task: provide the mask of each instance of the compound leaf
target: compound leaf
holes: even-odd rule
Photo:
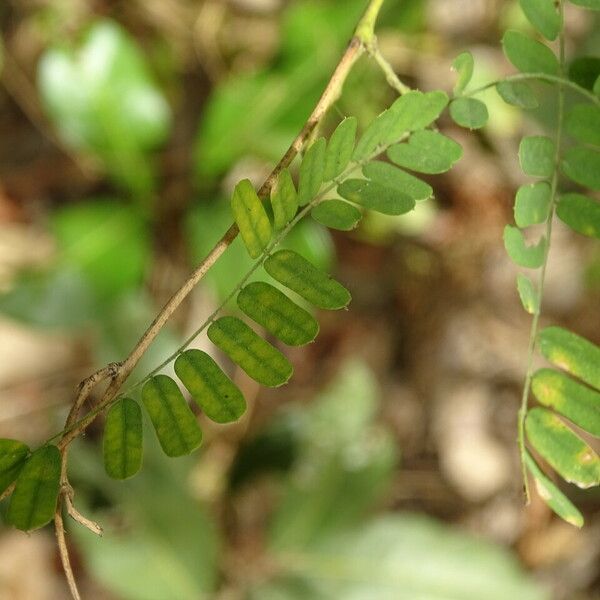
[[[496,90],[503,100],[508,104],[525,109],[532,109],[537,107],[539,103],[534,92],[528,84],[524,82],[514,81],[501,81],[496,86]]]
[[[281,171],[271,192],[271,202],[274,218],[274,226],[276,230],[281,230],[293,219],[296,214],[298,207],[298,202],[296,190],[289,170],[286,168]]]
[[[61,465],[61,458],[59,450],[56,446],[51,445],[40,448],[31,454],[30,458],[26,462],[17,478],[15,488],[11,498],[6,517],[8,522],[23,531],[30,531],[41,527],[51,521],[55,513],[60,485]]]
[[[344,198],[360,205],[366,208],[388,215],[401,215],[406,213],[413,209],[415,205],[415,200],[403,192],[391,187],[387,187],[374,181],[359,179],[348,179],[338,186],[338,193]]]
[[[567,113],[565,121],[565,127],[568,133],[574,137],[579,142],[600,146],[600,108],[591,104],[577,104]]]
[[[245,245],[251,258],[257,258],[267,246],[271,238],[271,225],[265,209],[249,179],[241,180],[236,186],[231,201],[231,206],[234,219],[239,229]]]
[[[552,369],[545,368],[537,371],[534,375],[532,381],[532,391],[539,402],[545,406],[553,409],[586,431],[600,438],[600,393],[593,390],[579,383],[563,373]]]
[[[600,348],[586,339],[561,327],[551,326],[541,331],[538,339],[541,353],[551,362],[560,368],[574,375],[593,387],[600,390]]]
[[[202,437],[202,432],[195,417],[177,384],[172,378],[165,375],[158,375],[151,378],[144,386],[142,390],[142,400],[151,420],[161,447],[168,457],[177,457],[189,454],[201,445]]]
[[[457,80],[453,89],[454,96],[459,96],[464,90],[471,80],[473,74],[474,64],[473,56],[470,52],[466,51],[457,56],[452,63],[452,68],[457,74]]]
[[[545,136],[530,136],[522,138],[519,148],[519,159],[521,167],[524,173],[528,175],[540,177],[550,177],[554,170],[554,165],[556,149],[553,141],[549,138]]]
[[[546,238],[542,237],[538,243],[530,246],[526,245],[523,233],[518,228],[508,225],[504,228],[504,244],[509,257],[518,265],[522,267],[533,269],[539,268],[543,264],[546,252]]]
[[[265,270],[276,280],[299,295],[312,304],[318,307],[331,310],[345,308],[351,300],[351,296],[348,290],[326,273],[318,269],[296,252],[289,250],[280,250],[268,258],[264,264]]]
[[[407,143],[397,144],[388,149],[388,156],[394,163],[402,167],[423,173],[436,174],[448,171],[462,156],[462,147],[453,140],[437,132],[426,130],[414,132]]]
[[[137,402],[129,398],[123,398],[115,403],[108,412],[105,424],[103,442],[103,452],[105,469],[108,475],[114,479],[123,480],[134,476],[139,470],[142,464],[143,440],[142,419],[141,410]]]
[[[557,207],[557,216],[566,224],[574,230],[583,235],[600,239],[600,202],[576,193],[570,193],[562,196]]]
[[[582,527],[584,520],[582,514],[573,504],[548,477],[544,474],[527,451],[524,458],[528,469],[533,476],[537,491],[541,497],[555,513],[567,522],[577,527]]]
[[[557,75],[559,71],[559,64],[558,60],[550,48],[538,41],[533,39],[518,31],[514,30],[508,30],[504,35],[502,41],[504,53],[508,60],[520,71],[530,73],[542,73],[552,75]]]
[[[581,488],[588,488],[600,484],[600,459],[597,454],[556,415],[547,409],[536,407],[528,412],[526,420],[526,430],[529,441],[537,451],[566,481],[573,483]]]
[[[517,277],[517,288],[521,302],[525,310],[530,314],[535,314],[539,308],[539,295],[530,279],[520,273]]]
[[[175,361],[175,372],[205,414],[212,420],[218,423],[228,423],[238,420],[244,413],[246,409],[246,402],[241,392],[237,387],[225,374],[211,357],[203,351],[192,349],[182,353]]]
[[[325,155],[325,163],[323,177],[323,181],[330,181],[339,176],[348,165],[352,157],[354,149],[357,127],[357,119],[354,117],[348,117],[341,122],[330,137]]]
[[[355,228],[362,217],[362,213],[357,208],[346,202],[341,200],[334,199],[324,201],[318,204],[311,212],[311,216],[318,222],[327,227],[344,231],[349,231]]]
[[[432,196],[433,190],[430,185],[418,178],[388,163],[381,161],[371,161],[364,166],[362,170],[365,177],[373,181],[386,187],[393,188],[411,197],[416,201],[425,200]]]
[[[600,151],[587,147],[579,146],[567,149],[562,162],[562,169],[565,175],[573,181],[596,191],[600,190]]]
[[[548,40],[555,40],[560,30],[562,25],[560,16],[556,9],[554,0],[520,0],[520,4],[523,11],[530,23]]]
[[[521,228],[536,224],[544,223],[548,219],[551,201],[551,186],[546,182],[537,182],[537,183],[521,186],[518,190],[516,196],[514,210],[515,223]]]
[[[319,138],[310,147],[306,152],[301,163],[299,173],[298,196],[298,205],[303,206],[310,202],[318,193],[323,180],[325,164],[326,142],[324,138]]]
[[[17,440],[9,439],[0,439],[0,495],[13,483],[19,474],[29,454],[30,450],[27,445]]]
[[[482,101],[472,98],[458,98],[452,101],[450,105],[450,114],[455,123],[461,126],[472,130],[481,128],[487,123],[489,116],[487,107]]]
[[[238,307],[249,317],[259,324],[276,337],[290,346],[300,346],[308,343],[315,339],[319,330],[319,325],[315,318],[305,310],[297,305],[278,289],[266,282],[254,282],[245,286],[238,295],[237,300]]]
[[[293,373],[293,367],[285,356],[277,349],[254,332],[246,323],[235,317],[225,316],[212,323],[207,332],[208,338],[224,352],[254,380],[268,387],[277,387],[286,383]]]

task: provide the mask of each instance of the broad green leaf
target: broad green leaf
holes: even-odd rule
[[[600,151],[585,147],[579,146],[567,149],[562,162],[562,169],[565,175],[575,182],[596,191],[600,190]]]
[[[600,74],[596,79],[593,86],[593,93],[594,93],[596,97],[600,98]]]
[[[16,481],[16,485],[10,501],[6,516],[7,522],[24,531],[29,531],[42,527],[54,518],[60,486],[61,462],[60,452],[56,446],[51,445],[40,448],[33,453],[23,467]]]
[[[316,197],[323,182],[323,178],[325,165],[326,143],[325,138],[319,138],[310,147],[306,152],[302,160],[299,171],[298,196],[298,204],[302,206],[306,205]]]
[[[523,72],[532,73],[542,73],[552,75],[557,75],[559,71],[559,64],[558,60],[550,48],[538,41],[533,39],[518,31],[514,30],[509,30],[504,35],[502,41],[504,53],[508,60],[518,69]]]
[[[277,387],[286,383],[290,378],[293,372],[293,367],[286,357],[277,349],[254,332],[246,323],[235,317],[226,316],[220,318],[211,324],[207,332],[209,339],[224,352],[253,379],[262,384],[269,387]]]
[[[415,207],[415,202],[413,198],[395,188],[382,185],[374,181],[362,179],[347,179],[338,186],[338,192],[340,196],[364,207],[388,215],[401,215],[407,213]]]
[[[600,202],[577,193],[571,193],[561,196],[557,208],[557,216],[565,223],[574,230],[583,235],[600,239]]]
[[[545,368],[537,371],[534,375],[532,381],[532,391],[540,403],[555,410],[586,431],[600,438],[600,393],[593,390],[577,382],[562,372]]]
[[[452,68],[457,74],[457,80],[453,89],[454,95],[457,96],[461,95],[464,90],[469,83],[473,75],[474,63],[473,57],[471,53],[466,51],[457,56],[452,63]]]
[[[549,138],[545,136],[529,136],[522,139],[519,148],[519,159],[521,167],[524,173],[528,175],[547,178],[551,176],[554,170],[556,148],[554,142]]]
[[[573,60],[569,66],[568,77],[574,82],[588,90],[593,90],[595,82],[600,75],[600,57],[596,56],[579,56]]]
[[[142,464],[143,442],[142,417],[141,410],[137,402],[129,398],[123,398],[115,403],[108,412],[105,424],[103,443],[103,450],[105,470],[109,476],[115,479],[123,480],[134,476],[139,470]]]
[[[524,82],[514,81],[501,81],[496,86],[496,90],[503,100],[508,104],[527,109],[532,109],[537,107],[539,103],[534,92],[528,84]]]
[[[583,527],[584,519],[581,513],[573,504],[548,477],[544,474],[527,451],[524,458],[528,469],[533,476],[537,491],[540,496],[553,511],[565,521],[579,528]]]
[[[251,258],[256,259],[267,246],[271,238],[272,231],[270,222],[262,203],[250,181],[246,179],[241,181],[236,186],[231,201],[231,207],[234,219],[237,224],[246,247]]]
[[[268,283],[260,282],[255,282],[247,285],[238,293],[237,302],[238,306],[243,312],[273,335],[290,346],[301,346],[314,340],[318,333],[319,327],[318,323],[312,315],[296,304],[278,289]]]
[[[536,29],[546,38],[551,41],[556,39],[560,30],[562,25],[560,16],[556,8],[554,0],[520,0],[521,7],[527,18]]]
[[[351,160],[354,149],[357,127],[357,119],[354,117],[347,117],[337,127],[329,139],[325,156],[325,163],[323,177],[323,181],[330,181],[339,176],[346,168]]]
[[[370,157],[379,146],[388,140],[394,117],[391,109],[386,109],[375,118],[367,127],[359,139],[352,156],[352,161],[360,161]]]
[[[416,201],[425,200],[432,196],[433,190],[430,185],[418,178],[388,163],[381,161],[371,161],[364,166],[362,170],[365,177],[385,187],[393,188],[411,197]]]
[[[600,459],[593,449],[588,445],[577,435],[555,414],[545,408],[534,408],[528,411],[526,422],[526,430],[529,441],[541,456],[567,481],[576,485],[581,488],[588,488],[600,484]]]
[[[238,420],[244,413],[246,409],[246,402],[241,392],[237,387],[225,374],[211,357],[205,352],[193,349],[184,352],[175,360],[175,372],[205,414],[212,420],[218,423],[228,423]]]
[[[553,326],[544,329],[539,335],[540,351],[550,362],[578,377],[600,391],[600,348],[586,339],[561,327]]]
[[[450,114],[455,123],[463,127],[471,129],[478,129],[484,126],[487,122],[489,117],[487,107],[483,102],[474,98],[457,98],[450,103]]]
[[[434,91],[425,93],[414,90],[403,95],[395,101],[388,110],[390,117],[389,124],[385,123],[388,128],[384,133],[382,141],[389,144],[398,141],[403,134],[423,129],[428,126],[437,119],[449,101],[447,94],[441,91]]]
[[[351,300],[350,292],[326,273],[314,267],[311,263],[295,252],[290,250],[280,250],[268,258],[264,264],[265,270],[277,281],[298,294],[306,300],[317,307],[332,310],[345,308]]]
[[[519,266],[532,269],[536,269],[542,266],[546,253],[546,238],[543,236],[537,244],[528,246],[525,241],[522,231],[514,226],[507,225],[504,230],[504,244],[509,257]]]
[[[415,132],[409,139],[408,143],[403,143],[392,146],[388,151],[389,158],[395,163],[400,166],[417,172],[433,174],[447,172],[462,156],[462,147],[453,140],[437,132],[426,130]]]
[[[349,231],[355,228],[362,217],[362,213],[355,207],[348,203],[341,200],[334,199],[324,201],[320,203],[312,209],[311,216],[318,222],[327,227],[344,231]]]
[[[517,277],[517,287],[521,302],[525,310],[530,314],[535,314],[539,308],[539,295],[530,279],[520,273]]]
[[[600,0],[569,0],[574,4],[586,8],[593,10],[600,11]]]
[[[170,457],[177,457],[189,454],[201,445],[202,437],[202,432],[195,417],[177,384],[172,378],[165,375],[158,375],[151,378],[144,386],[142,390],[142,400],[152,422],[160,444],[166,455]]]
[[[286,168],[281,171],[271,192],[271,202],[274,218],[274,226],[276,230],[281,230],[293,219],[296,214],[298,207],[298,202],[296,190],[289,170]]]
[[[18,476],[30,451],[27,445],[19,441],[10,439],[0,439],[0,495],[9,487]]]
[[[539,182],[532,184],[524,185],[519,188],[516,195],[514,210],[515,223],[522,228],[536,224],[545,223],[548,219],[551,201],[551,186],[546,182]]]
[[[565,127],[568,133],[574,137],[579,142],[600,146],[600,107],[590,104],[578,104],[568,111],[565,121]]]

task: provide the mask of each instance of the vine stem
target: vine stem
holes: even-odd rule
[[[68,449],[72,441],[82,433],[113,400],[147,349],[182,302],[239,235],[239,229],[234,222],[204,259],[163,307],[127,357],[120,363],[114,363],[94,373],[80,384],[76,399],[71,409],[57,445],[61,453],[61,494],[54,516],[55,528],[62,562],[69,584],[72,597],[76,600],[80,597],[70,564],[62,515],[63,499],[71,516],[94,531],[96,524],[78,518],[78,514],[72,504],[72,493],[68,480],[67,469]],[[353,66],[364,51],[376,45],[374,27],[384,0],[370,0],[345,51],[311,114],[289,148],[258,191],[259,198],[266,200],[281,171],[289,166],[308,141],[323,117],[339,97],[344,83]],[[96,407],[78,422],[78,415],[85,401],[94,387],[105,380],[109,382]]]
[[[527,505],[530,501],[530,493],[526,459],[527,453],[525,431],[525,425],[528,409],[528,403],[533,373],[533,365],[541,312],[541,305],[545,283],[552,232],[557,199],[558,177],[560,162],[562,134],[564,114],[564,103],[565,87],[569,82],[561,77],[551,78],[558,83],[557,126],[555,140],[554,168],[551,183],[551,198],[549,214],[547,219],[545,232],[546,244],[544,259],[539,275],[538,282],[537,301],[531,324],[528,349],[527,368],[518,416],[518,442],[525,495]],[[559,38],[559,71],[561,76],[564,71],[565,58],[564,39],[564,31],[561,30]],[[563,4],[561,0],[560,5],[561,19],[563,23]],[[575,83],[569,87],[580,88]]]

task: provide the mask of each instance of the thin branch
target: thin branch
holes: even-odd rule
[[[81,600],[81,598],[73,572],[66,540],[65,529],[62,514],[62,508],[60,499],[55,512],[54,523],[55,521],[55,530],[62,566],[66,576],[70,592],[74,600]]]
[[[380,51],[376,42],[374,42],[368,49],[369,54],[372,56],[382,71],[386,78],[387,83],[401,95],[405,94],[411,90],[411,88],[405,84],[399,79],[394,70],[387,60],[383,56]]]

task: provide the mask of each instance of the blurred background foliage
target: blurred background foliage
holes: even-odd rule
[[[107,527],[103,540],[71,527],[76,570],[85,598],[137,600],[249,599],[256,600],[413,600],[600,599],[600,496],[564,486],[586,513],[586,529],[578,531],[552,517],[542,502],[523,508],[515,443],[519,388],[525,365],[528,324],[514,291],[514,270],[502,251],[501,229],[511,218],[512,194],[521,181],[515,156],[519,135],[543,130],[552,122],[553,98],[540,83],[540,108],[525,115],[504,105],[493,90],[484,95],[493,119],[482,131],[469,135],[442,121],[443,128],[465,147],[465,157],[450,174],[429,178],[437,196],[403,218],[369,215],[355,233],[334,235],[312,221],[300,224],[285,242],[323,268],[333,270],[355,296],[349,313],[320,315],[322,333],[311,347],[290,351],[297,375],[284,390],[260,390],[240,371],[231,372],[249,400],[250,411],[241,423],[221,428],[205,422],[204,448],[188,459],[167,460],[149,440],[142,474],[124,484],[107,479],[100,460],[101,425],[94,426],[71,454],[79,503]],[[0,435],[37,444],[60,430],[77,382],[100,365],[124,358],[159,308],[231,223],[227,199],[236,182],[246,176],[259,185],[302,126],[338,59],[365,4],[365,0],[5,0],[0,7]],[[529,28],[513,0],[386,0],[379,24],[380,49],[407,83],[425,90],[453,88],[450,64],[458,53],[469,48],[476,56],[475,86],[509,72],[498,45],[505,27]],[[600,343],[600,253],[558,225],[546,295],[548,315]],[[30,537],[0,528],[0,599],[52,600],[67,597],[50,531]],[[238,240],[209,274],[140,363],[137,376],[154,367],[203,321],[252,263]],[[363,126],[395,97],[369,59],[359,61],[322,130],[326,135],[344,115],[356,115]],[[574,77],[593,83],[599,68],[600,28],[590,13],[567,7],[567,49]]]

